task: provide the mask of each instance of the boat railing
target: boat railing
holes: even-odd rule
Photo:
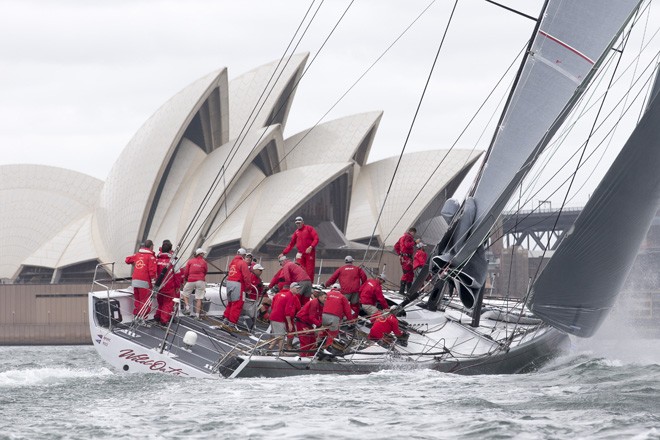
[[[110,291],[114,289],[114,268],[115,262],[111,262],[109,263],[100,263],[96,265],[93,278],[91,291],[94,292],[96,287],[100,287],[106,291],[107,306],[108,318],[108,329],[112,332],[112,313],[110,299]],[[104,269],[106,275],[110,272],[110,285],[103,284],[101,281],[106,281],[98,278],[100,268]],[[107,267],[111,268],[108,272]]]

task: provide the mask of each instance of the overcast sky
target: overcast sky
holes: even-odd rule
[[[96,1],[90,0],[0,0],[0,57],[2,64],[0,71],[0,164],[33,163],[65,167],[104,179],[129,139],[160,105],[191,82],[218,68],[228,66],[230,79],[256,67],[280,58],[312,0],[229,0],[189,0],[185,1],[131,0]],[[289,118],[285,137],[314,125],[349,87],[430,3],[431,7],[325,120],[371,110],[385,111],[371,154],[371,161],[399,154],[454,2],[440,0],[356,0],[300,84]],[[524,45],[535,23],[480,0],[460,1],[407,152],[450,146],[486,95]],[[309,51],[314,58],[325,38],[351,1],[347,0],[326,0],[296,52]],[[503,2],[536,16],[542,0],[520,0]],[[492,133],[485,134],[479,142],[478,132],[458,145],[470,149],[474,143],[485,147]],[[485,120],[497,116],[494,108],[484,113]]]

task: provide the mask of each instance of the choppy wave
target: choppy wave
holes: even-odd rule
[[[487,439],[492,438],[551,439],[600,438],[658,438],[657,397],[660,393],[660,364],[621,357],[609,357],[597,354],[589,347],[576,347],[535,373],[520,375],[461,376],[426,370],[388,370],[361,376],[310,376],[272,379],[202,380],[174,378],[162,375],[110,373],[91,347],[43,347],[14,349],[9,357],[5,348],[0,348],[0,403],[5,427],[0,433],[10,438],[252,438],[312,439],[451,438]]]

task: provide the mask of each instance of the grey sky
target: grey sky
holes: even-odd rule
[[[60,1],[0,0],[0,59],[4,60],[0,75],[0,163],[36,163],[70,168],[103,179],[130,138],[155,110],[183,87],[209,72],[227,65],[230,79],[280,57],[312,0],[269,1],[265,0],[114,1],[68,0]],[[523,46],[533,27],[533,22],[480,0],[460,2],[417,125],[407,151],[449,147],[502,73]],[[288,120],[286,137],[313,125],[382,52],[431,1],[355,0],[348,14],[302,80]],[[399,154],[453,3],[439,0],[325,120],[376,109],[385,111],[372,152],[371,160]],[[310,61],[349,1],[327,0],[296,51],[311,51]],[[485,148],[492,132],[482,134],[478,129],[458,146]],[[542,0],[518,0],[505,3],[536,16]],[[483,113],[481,127],[492,117],[497,118],[495,107]]]

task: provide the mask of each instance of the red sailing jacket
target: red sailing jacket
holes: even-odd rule
[[[245,292],[249,285],[251,278],[251,272],[250,272],[247,264],[241,255],[236,255],[233,259],[229,264],[227,280],[230,281],[241,282],[241,291]]]
[[[410,233],[406,232],[397,242],[394,246],[394,250],[397,255],[409,255],[411,258],[413,255],[413,251],[415,246],[415,242],[414,237]]]
[[[182,283],[182,276],[180,273],[174,272],[174,267],[170,264],[171,260],[172,254],[168,253],[160,253],[157,258],[157,279],[161,278],[161,283],[159,292],[166,294],[171,294],[175,293]]]
[[[295,244],[298,252],[304,253],[306,249],[310,246],[314,248],[318,245],[319,239],[317,232],[311,225],[303,225],[302,228],[296,230],[292,235],[289,245],[281,253],[286,254],[292,250]],[[314,253],[315,249],[311,252]]]
[[[369,335],[369,339],[376,340],[382,339],[385,334],[392,332],[397,336],[402,336],[403,332],[400,330],[397,318],[393,315],[388,315],[387,317],[383,317],[381,313],[372,317],[373,324],[370,331]]]
[[[271,289],[276,286],[278,287],[280,291],[283,289],[284,284],[284,280],[282,274],[282,269],[280,268],[275,274],[269,284],[269,288],[271,288]]]
[[[208,271],[207,263],[201,255],[198,255],[188,261],[184,269],[184,276],[188,282],[205,281],[205,278]]]
[[[424,250],[420,248],[416,252],[414,256],[413,267],[414,270],[418,268],[423,267],[426,262],[427,258],[427,254]]]
[[[256,300],[258,296],[264,296],[264,285],[260,277],[258,277],[254,272],[250,272],[250,283],[251,287],[247,289],[249,299]]]
[[[326,300],[323,307],[323,313],[331,314],[337,316],[341,319],[345,316],[348,320],[352,318],[352,312],[349,301],[347,299],[342,293],[334,289],[328,292]]]
[[[368,279],[363,285],[360,290],[360,303],[362,304],[375,306],[379,303],[383,309],[388,309],[389,307],[385,298],[382,291],[382,287],[380,283],[377,279]]]
[[[293,282],[307,281],[311,281],[309,276],[305,270],[297,264],[290,261],[287,261],[283,266],[280,272],[280,276],[284,279],[285,284],[289,284]]]
[[[300,309],[301,309],[300,302],[297,296],[293,294],[290,290],[286,289],[276,295],[273,299],[271,308],[270,319],[271,321],[280,322],[286,322],[286,317],[289,316],[293,323],[293,320]]]
[[[317,298],[315,298],[305,304],[296,316],[299,321],[308,326],[316,325],[319,328],[322,324],[322,320],[323,306]]]
[[[141,248],[138,252],[133,255],[126,257],[125,262],[127,264],[132,264],[134,268],[132,276],[132,280],[140,280],[148,282],[150,287],[152,284],[152,280],[155,280],[157,276],[157,267],[155,255],[149,248]]]
[[[331,277],[327,280],[326,285],[330,286],[339,279],[340,289],[342,294],[349,294],[357,292],[360,290],[360,286],[367,280],[366,274],[362,268],[350,264],[346,264],[335,271]]]

